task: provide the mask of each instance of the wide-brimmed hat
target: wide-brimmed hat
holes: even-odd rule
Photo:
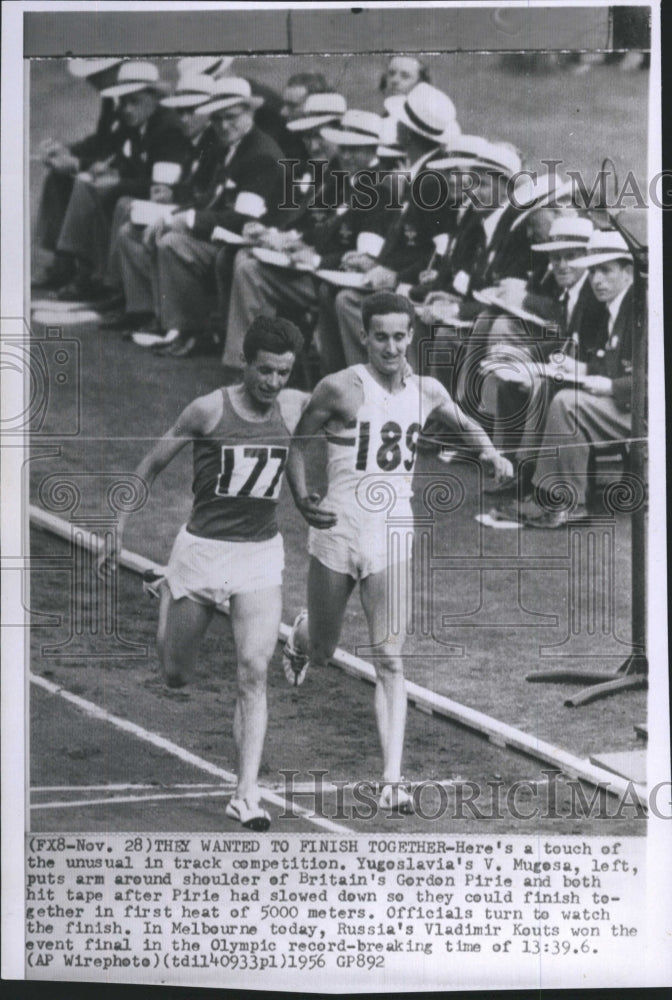
[[[381,118],[380,144],[376,150],[376,155],[380,158],[392,158],[397,159],[404,158],[406,154],[402,147],[398,144],[397,135],[397,120],[390,116]]]
[[[215,86],[211,98],[205,103],[197,107],[196,113],[200,115],[209,115],[237,104],[243,104],[255,109],[263,105],[263,98],[252,96],[250,82],[244,78],[224,76],[215,81]]]
[[[115,84],[102,90],[101,95],[105,97],[120,97],[145,90],[149,90],[161,93],[167,93],[170,89],[170,85],[165,81],[160,80],[158,67],[153,63],[142,61],[129,61],[121,63]]]
[[[428,162],[428,167],[441,170],[450,169],[472,169],[476,167],[482,167],[488,170],[495,170],[506,176],[513,176],[521,169],[521,161],[516,149],[507,144],[493,142],[481,136],[463,134],[453,138],[447,147],[447,155]]]
[[[286,127],[289,131],[306,131],[341,120],[347,109],[347,103],[343,96],[334,92],[327,92],[323,93],[314,93],[307,96],[302,108],[301,117],[287,122]]]
[[[173,93],[160,101],[163,106],[171,108],[194,108],[204,103],[212,97],[215,87],[215,83],[211,76],[202,74],[198,75],[192,74],[180,78]]]
[[[205,75],[215,78],[219,75],[225,73],[230,67],[234,59],[234,56],[190,56],[180,58],[177,63],[177,71],[180,76]]]
[[[174,185],[178,182],[182,173],[182,166],[180,163],[164,161],[158,161],[153,164],[151,178],[152,182],[157,184]]]
[[[514,203],[519,213],[510,226],[513,231],[525,222],[532,213],[542,208],[573,205],[574,183],[572,180],[563,181],[554,173],[531,177],[528,173],[522,173],[516,180],[513,193]]]
[[[574,215],[560,217],[553,221],[550,229],[547,242],[532,245],[530,249],[540,252],[556,252],[566,250],[586,249],[593,231],[593,223],[588,219]]]
[[[68,70],[71,75],[78,78],[86,78],[103,72],[119,64],[123,61],[121,58],[100,58],[96,59],[82,58],[73,58],[68,61]]]
[[[320,133],[326,141],[338,146],[377,146],[380,140],[381,122],[381,117],[376,113],[355,109],[346,111],[338,124],[322,128]]]
[[[455,107],[448,95],[428,83],[420,82],[406,95],[397,95],[387,98],[383,104],[390,115],[424,138],[436,141],[437,145],[442,145],[461,130],[457,121]]]
[[[633,263],[634,259],[631,251],[621,233],[615,230],[594,230],[586,246],[586,256],[573,260],[573,266],[584,267],[590,267],[621,259]]]

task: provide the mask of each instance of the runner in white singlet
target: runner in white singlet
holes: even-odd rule
[[[412,812],[412,799],[400,785],[406,710],[406,696],[402,657],[404,632],[391,626],[391,619],[406,621],[406,574],[398,571],[399,564],[411,559],[413,524],[411,505],[413,469],[418,436],[427,419],[440,420],[479,450],[480,458],[500,480],[512,474],[511,463],[497,452],[482,428],[462,412],[437,380],[410,374],[405,356],[412,337],[413,306],[406,298],[385,291],[369,296],[362,304],[362,339],[369,361],[330,375],[319,383],[296,428],[287,469],[288,480],[298,507],[310,526],[309,541],[308,618],[301,612],[286,646],[284,664],[288,680],[297,685],[303,681],[308,663],[325,664],[337,646],[347,602],[358,580],[376,669],[375,712],[383,759],[381,807]],[[306,450],[310,439],[323,431],[328,447],[328,492],[323,499],[309,492],[306,480]]]

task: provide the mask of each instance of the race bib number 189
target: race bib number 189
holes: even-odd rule
[[[216,496],[231,497],[249,497],[271,499],[277,499],[280,489],[288,452],[288,447],[250,446],[239,445],[222,447],[222,466],[215,490]]]

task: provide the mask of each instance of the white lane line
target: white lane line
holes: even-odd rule
[[[50,693],[61,697],[93,718],[107,722],[145,742],[155,746],[189,764],[199,769],[231,783],[236,783],[236,775],[192,753],[175,743],[125,719],[113,715],[99,706],[70,692],[45,678],[31,673],[30,681]],[[260,791],[263,800],[290,813],[296,818],[300,817],[321,829],[334,833],[352,833],[345,825],[334,823],[301,807],[288,803],[286,799],[261,786]]]
[[[101,797],[86,799],[34,803],[30,805],[31,810],[58,809],[80,807],[92,805],[130,803],[142,803],[150,801],[175,800],[215,797],[229,797],[236,786],[232,786],[216,791],[206,791],[187,793],[171,793],[149,795]]]
[[[132,791],[166,789],[197,789],[201,788],[210,789],[222,788],[222,783],[175,783],[168,785],[155,783],[151,784],[131,783],[109,783],[93,785],[65,785],[31,786],[31,794],[38,793],[68,792],[79,793],[94,791]]]
[[[423,712],[455,722],[485,737],[494,745],[524,754],[560,770],[568,776],[602,788],[610,795],[633,795],[644,809],[648,809],[648,797],[645,785],[617,776],[603,768],[515,727],[407,680],[406,687],[410,704]],[[377,679],[373,664],[338,647],[329,663],[350,675],[372,683]],[[72,526],[58,517],[30,504],[30,519],[34,524],[67,540],[72,540]],[[163,567],[133,552],[122,550],[119,564],[140,574],[149,568],[162,573]],[[80,530],[78,536],[83,544],[90,549],[95,548],[93,534]],[[282,622],[279,629],[279,638],[286,641],[292,628]]]

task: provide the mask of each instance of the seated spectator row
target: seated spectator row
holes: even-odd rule
[[[628,439],[634,318],[632,253],[619,232],[595,229],[587,213],[573,202],[573,187],[546,176],[532,184],[514,145],[463,132],[452,99],[429,82],[425,67],[416,57],[392,56],[381,84],[385,103],[381,114],[350,107],[319,72],[291,76],[281,96],[232,73],[229,59],[181,60],[177,85],[169,89],[152,62],[108,60],[73,60],[72,70],[99,89],[103,103],[96,134],[72,146],[51,142],[42,148],[47,174],[39,212],[38,237],[55,258],[47,279],[60,299],[94,301],[106,312],[100,329],[118,329],[137,346],[179,360],[210,349],[221,353],[225,383],[240,377],[244,333],[259,314],[287,316],[300,324],[322,376],[365,359],[361,338],[361,304],[373,290],[394,289],[414,302],[416,321],[410,365],[420,374],[434,374],[515,460],[517,474],[504,490],[497,511],[532,526],[552,528],[586,516],[587,464],[592,443]],[[558,482],[569,484],[573,503],[559,512],[552,501]]]

